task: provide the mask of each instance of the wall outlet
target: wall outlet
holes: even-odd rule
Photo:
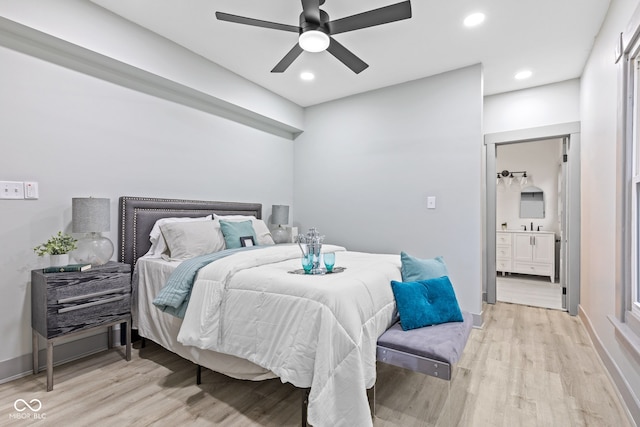
[[[23,182],[9,181],[0,181],[0,199],[24,199],[24,189]]]

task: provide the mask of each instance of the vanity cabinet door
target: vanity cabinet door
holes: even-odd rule
[[[555,236],[546,234],[544,235],[534,235],[534,243],[532,246],[532,261],[540,263],[551,263],[554,261],[555,253]]]
[[[528,262],[532,261],[533,255],[532,235],[528,233],[514,233],[513,243],[514,247],[514,261],[521,261]]]

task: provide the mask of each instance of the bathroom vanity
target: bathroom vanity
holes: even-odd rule
[[[550,277],[551,283],[555,283],[555,233],[542,231],[500,231],[496,233],[496,270],[504,275],[507,273],[514,273],[544,276]]]

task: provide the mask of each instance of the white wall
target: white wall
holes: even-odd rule
[[[585,68],[581,83],[582,146],[581,167],[582,227],[581,288],[580,305],[611,359],[634,396],[636,404],[640,398],[640,364],[620,343],[607,316],[616,314],[616,240],[616,169],[621,166],[616,163],[617,109],[619,91],[617,66],[614,62],[613,53],[621,32],[625,31],[633,13],[640,3],[636,0],[613,0],[608,14]]]
[[[481,206],[482,86],[481,65],[463,69],[354,96],[308,108],[306,112],[305,131],[295,142],[295,192],[296,220],[302,231],[316,225],[327,241],[344,245],[353,250],[398,253],[403,250],[420,257],[444,255],[462,308],[477,314],[481,313]],[[427,210],[427,196],[436,196],[436,210]]]
[[[529,185],[533,185],[543,190],[545,209],[545,217],[541,219],[520,218],[520,186],[515,190],[508,187],[503,191],[497,191],[496,198],[496,229],[501,230],[501,224],[506,222],[508,230],[522,230],[525,224],[529,231],[531,222],[534,222],[534,229],[541,225],[541,230],[554,232],[559,236],[558,199],[558,177],[561,160],[561,139],[556,139],[549,140],[501,145],[497,147],[496,170],[526,171],[530,181]]]
[[[580,120],[580,83],[579,79],[568,80],[568,81],[485,97],[484,102],[484,116],[483,121],[485,134],[514,130],[519,130],[555,124],[575,122]]]
[[[35,29],[154,74],[171,80],[246,110],[298,129],[302,129],[303,108],[195,54],[172,42],[130,22],[88,1],[80,0],[0,0],[0,16]]]
[[[123,195],[263,202],[263,216],[269,216],[271,204],[293,204],[293,142],[231,121],[94,78],[15,51],[0,47],[0,166],[0,180],[32,180],[40,183],[40,199],[33,201],[0,201],[0,329],[2,333],[0,363],[31,353],[29,271],[45,264],[31,249],[59,230],[70,231],[71,197],[107,197],[111,199],[111,230],[107,235],[117,243],[117,200]]]

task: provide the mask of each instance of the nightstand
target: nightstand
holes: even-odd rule
[[[99,327],[109,327],[110,332],[114,325],[126,323],[126,361],[131,360],[131,269],[129,264],[110,262],[101,266],[95,266],[83,272],[45,273],[40,269],[32,271],[31,297],[33,345],[33,374],[39,373],[38,356],[38,334],[47,340],[47,391],[53,390],[53,346],[60,340]],[[109,348],[111,345],[111,332],[109,338]]]

